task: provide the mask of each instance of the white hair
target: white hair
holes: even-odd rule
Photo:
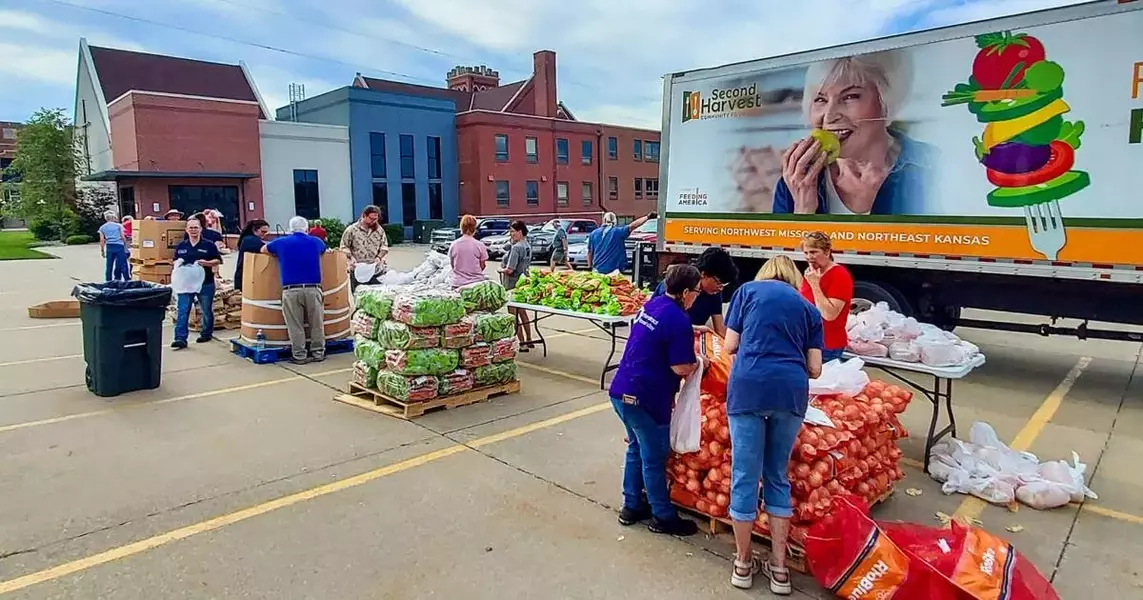
[[[617,218],[614,212],[606,212],[602,218],[602,222],[604,226],[614,226],[617,222]]]
[[[872,87],[878,95],[882,110],[882,115],[886,120],[886,124],[896,117],[896,110],[906,97],[911,83],[903,58],[898,50],[881,52],[816,62],[809,65],[806,72],[803,99],[803,111],[808,119],[815,98],[826,87],[839,83]]]
[[[288,227],[291,232],[300,232],[304,233],[308,231],[308,221],[304,218],[300,216],[294,216],[289,220]]]
[[[104,215],[105,220],[109,222],[114,221],[118,218],[117,212],[111,211],[106,211]]]

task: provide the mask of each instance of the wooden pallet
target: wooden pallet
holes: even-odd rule
[[[291,356],[291,348],[287,346],[277,346],[262,348],[257,348],[240,339],[230,339],[231,351],[241,357],[249,359],[256,364],[272,364],[284,360],[288,360]],[[353,339],[340,339],[326,342],[326,356],[349,352],[353,352]]]
[[[425,413],[438,409],[451,409],[485,401],[506,394],[518,393],[521,388],[520,381],[512,381],[507,383],[477,388],[458,394],[440,397],[421,402],[407,402],[394,398],[374,389],[370,389],[353,382],[348,383],[348,393],[335,395],[334,400],[376,412],[408,420],[420,417]]]

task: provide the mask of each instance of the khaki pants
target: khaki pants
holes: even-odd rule
[[[324,316],[324,297],[320,287],[284,289],[282,293],[283,314],[291,344],[292,356],[299,361],[307,358],[306,343],[308,338],[313,358],[323,358],[325,351]],[[308,321],[308,334],[305,326]]]

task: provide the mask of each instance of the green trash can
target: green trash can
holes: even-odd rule
[[[83,340],[83,355],[87,366],[85,378],[88,389],[99,397],[111,397],[132,391],[158,388],[161,382],[162,328],[172,293],[170,288],[141,281],[114,281],[105,283],[78,284],[71,294],[79,300]]]

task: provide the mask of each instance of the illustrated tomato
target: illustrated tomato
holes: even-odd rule
[[[1037,38],[1023,34],[1014,34],[1008,32],[977,35],[976,42],[980,49],[973,62],[972,71],[973,76],[982,89],[1002,89],[1006,83],[1008,88],[1022,81],[1027,67],[1046,58],[1044,46]]]
[[[1031,186],[1048,182],[1066,173],[1074,166],[1075,152],[1071,145],[1058,140],[1050,143],[1051,154],[1048,163],[1039,169],[1028,173],[1016,174],[1006,174],[986,168],[988,180],[994,185],[1009,188]]]

